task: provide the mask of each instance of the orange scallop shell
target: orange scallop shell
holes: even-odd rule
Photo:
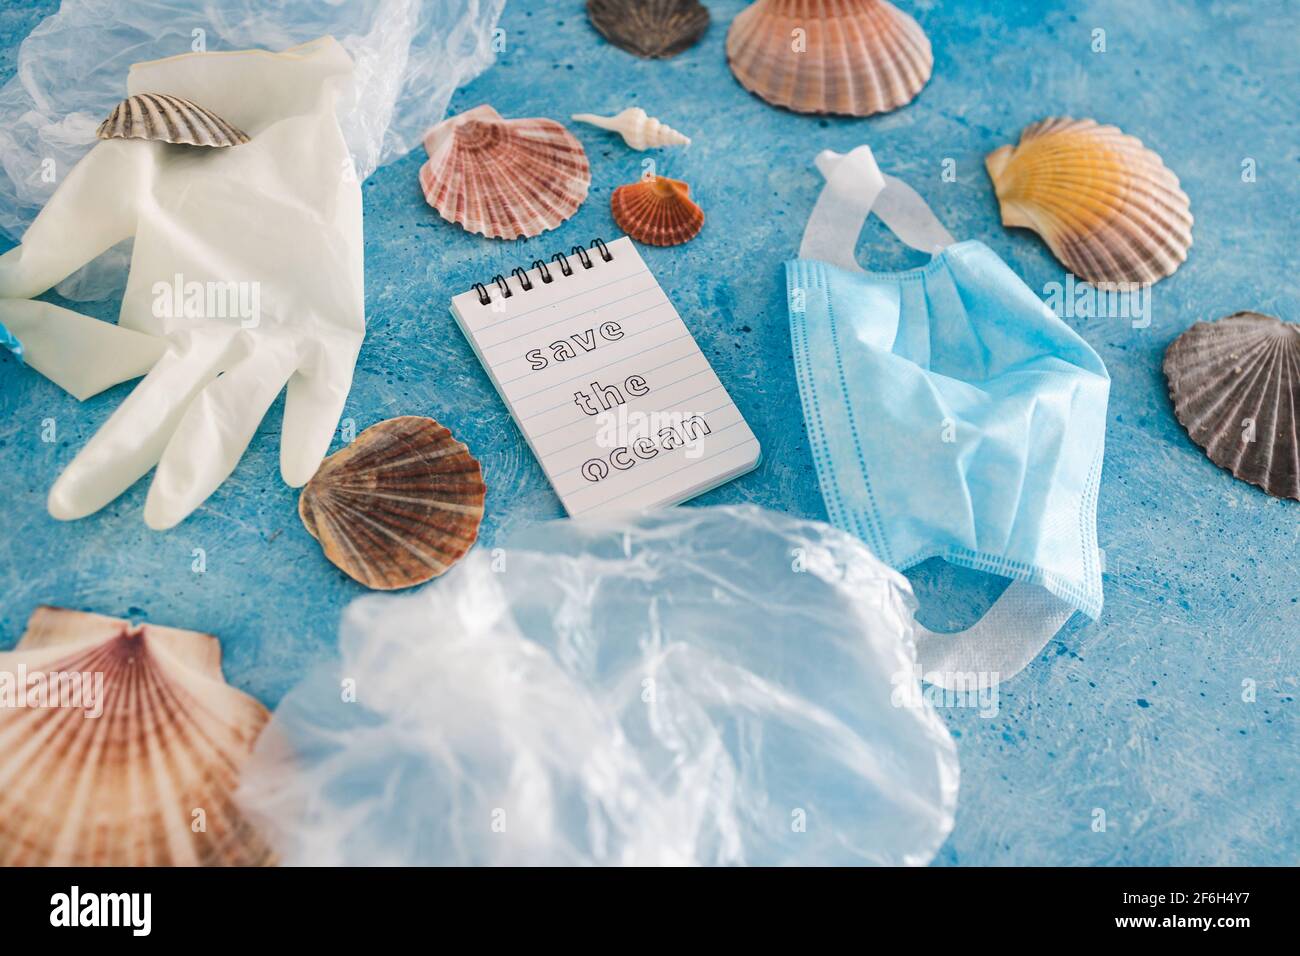
[[[697,235],[704,223],[704,212],[689,197],[689,186],[684,182],[663,177],[654,177],[616,188],[611,197],[611,211],[615,221],[622,231],[636,241],[651,245],[670,246],[683,243]]]

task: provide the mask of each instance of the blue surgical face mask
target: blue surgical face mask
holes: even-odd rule
[[[883,561],[902,571],[932,557],[1013,579],[982,621],[960,635],[935,634],[920,628],[918,661],[926,679],[952,686],[976,671],[985,682],[1005,679],[1027,665],[1076,610],[1096,620],[1102,608],[1102,566],[1095,525],[1110,377],[1094,350],[1044,305],[995,253],[978,241],[955,243],[918,195],[899,180],[882,175],[865,145],[844,156],[824,151],[816,163],[828,181],[810,219],[798,259],[787,263],[792,344],[802,403],[822,492],[832,523],[864,540]],[[858,233],[872,211],[907,244],[935,255],[928,265],[902,273],[866,272],[853,258]]]

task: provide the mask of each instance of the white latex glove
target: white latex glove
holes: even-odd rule
[[[129,93],[165,92],[196,102],[245,132],[251,142],[218,150],[135,140],[100,141],[72,170],[16,248],[0,258],[0,321],[19,338],[27,362],[81,399],[153,368],[59,477],[49,495],[50,514],[71,520],[97,511],[157,465],[146,503],[145,520],[152,529],[170,528],[199,506],[234,469],[269,406],[288,382],[281,445],[281,472],[288,485],[301,486],[312,476],[327,450],[345,402],[365,328],[361,191],[338,123],[335,104],[351,87],[352,62],[341,46],[329,37],[277,54],[260,51],[191,54],[133,65],[128,78]],[[130,273],[117,327],[45,303],[16,301],[39,295],[117,242],[135,236]],[[183,287],[203,289],[201,314],[187,316],[182,302],[168,302],[179,278]],[[230,287],[242,294],[250,314],[217,315]]]

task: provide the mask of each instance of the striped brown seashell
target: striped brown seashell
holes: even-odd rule
[[[863,116],[894,110],[912,101],[932,76],[933,58],[930,43],[918,22],[885,0],[758,0],[736,16],[728,33],[726,46],[729,65],[741,85],[768,102],[797,112]]]
[[[257,700],[226,684],[221,674],[219,642],[210,635],[52,607],[38,607],[15,651],[0,654],[0,675],[22,678],[23,703],[10,696],[0,708],[0,866],[268,865],[274,862],[272,851],[232,800],[241,769],[270,714]],[[14,683],[0,697],[21,691]]]
[[[212,112],[186,99],[162,93],[144,93],[131,96],[121,102],[97,129],[98,139],[144,139],[174,144],[220,148],[240,145],[250,141],[247,135]]]
[[[468,231],[489,237],[509,239],[534,236],[554,228],[574,214],[587,196],[591,178],[589,163],[581,143],[558,122],[541,118],[505,120],[491,106],[483,105],[440,123],[427,133],[424,142],[429,158],[420,171],[420,181],[426,200],[445,219],[459,224]]]
[[[611,194],[611,211],[616,224],[632,239],[649,245],[672,246],[686,242],[698,234],[703,225],[705,217],[702,209],[689,198],[689,186],[684,182],[664,177],[654,177],[619,187]]]
[[[986,166],[999,200],[1004,226],[1032,229],[1042,237],[1058,260],[1075,275],[1098,286],[1130,289],[1154,282],[1173,273],[1185,261],[1192,244],[1192,218],[1189,201],[1178,180],[1157,154],[1114,126],[1102,126],[1093,121],[1054,116],[1025,128],[1016,146],[1005,145],[986,156]]]
[[[706,32],[710,22],[709,10],[698,0],[587,0],[587,14],[592,25],[613,45],[642,58],[670,58],[695,45]]]
[[[464,555],[475,541],[484,511],[486,488],[478,460],[443,426],[428,417],[406,416],[383,421],[364,430],[350,445],[326,459],[301,494],[298,511],[306,528],[320,543],[327,558],[349,576],[369,588],[387,590],[411,587],[441,574]]]
[[[1300,339],[1300,325],[1246,310],[1212,322],[1197,322],[1172,342],[1166,351],[1163,365],[1176,418],[1212,461],[1241,480],[1255,484],[1274,497],[1300,499]]]

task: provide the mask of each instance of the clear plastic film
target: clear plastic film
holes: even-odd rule
[[[64,0],[59,11],[39,24],[19,47],[16,75],[0,89],[0,229],[17,241],[70,169],[94,144],[96,127],[126,95],[126,78],[130,64],[189,52],[259,48],[277,51],[330,34],[340,41],[355,62],[356,89],[351,108],[339,118],[361,179],[383,164],[408,152],[444,113],[452,92],[492,63],[494,30],[506,0],[104,0]],[[59,285],[59,293],[82,300],[109,298],[122,289],[129,252],[119,247]]]
[[[303,865],[562,864],[925,864],[951,831],[959,781],[955,746],[944,724],[916,690],[910,586],[853,538],[823,524],[747,507],[683,508],[632,519],[539,524],[495,549],[478,548],[445,577],[413,595],[364,597],[345,611],[338,663],[321,667],[283,700],[244,774],[239,798],[265,828],[285,863]]]

